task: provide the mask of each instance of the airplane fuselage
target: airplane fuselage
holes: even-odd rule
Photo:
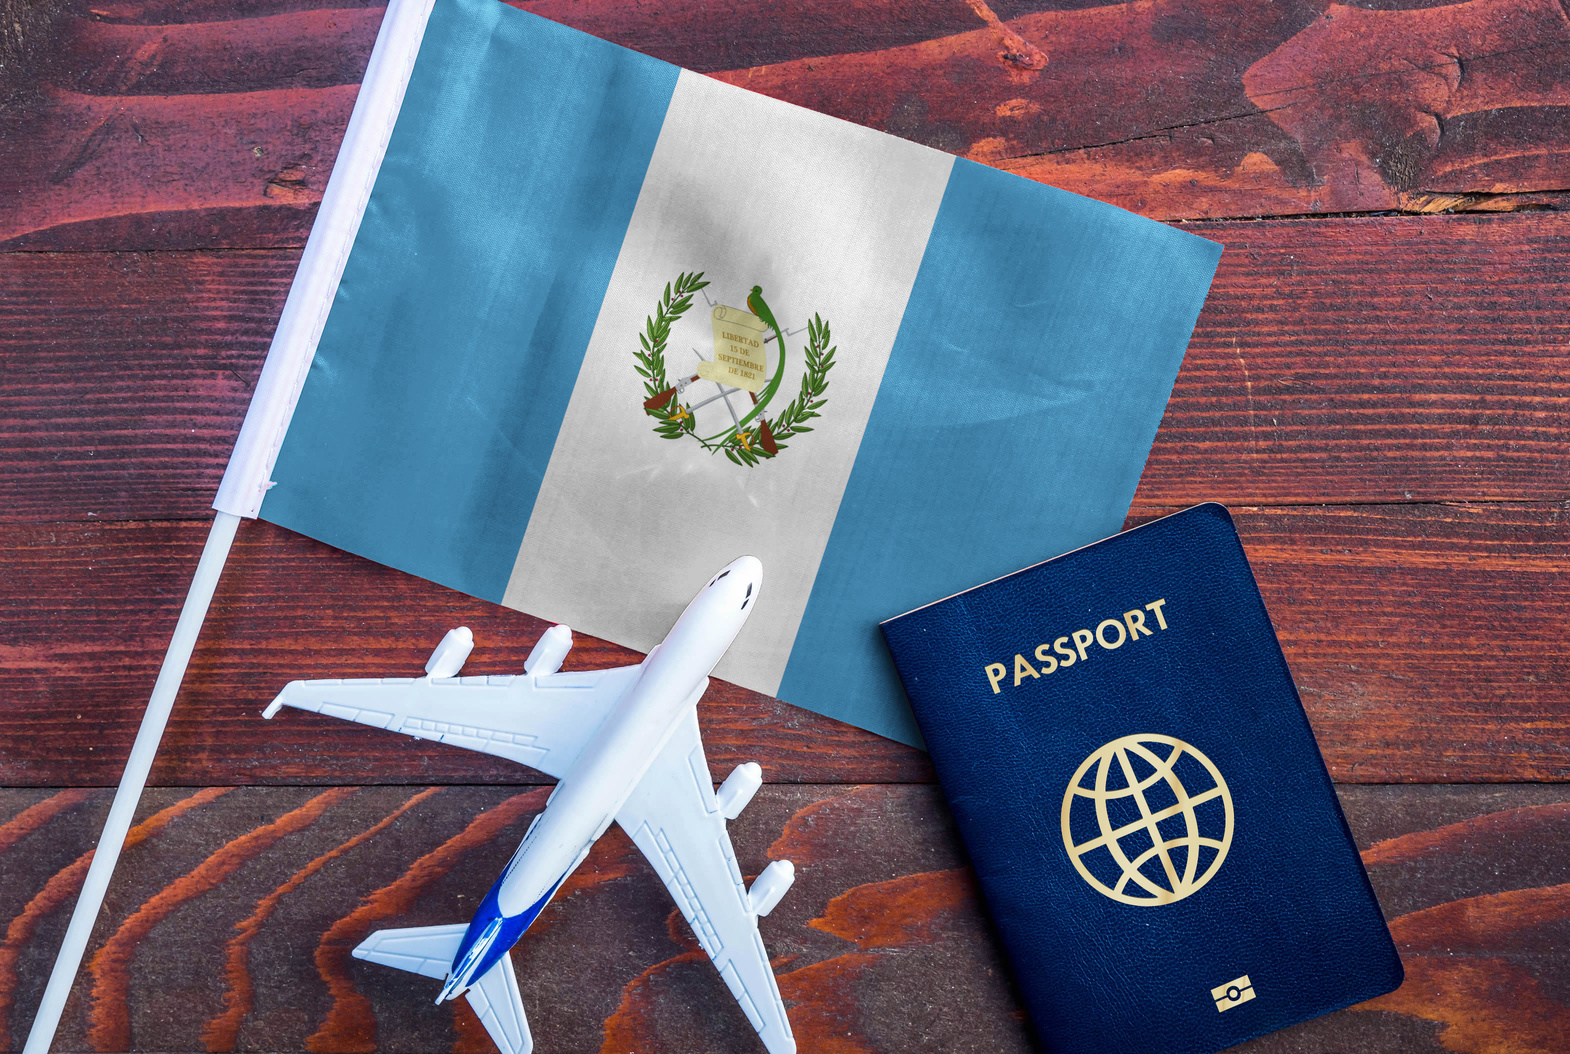
[[[751,613],[761,581],[761,563],[745,556],[724,568],[690,603],[662,643],[647,655],[638,675],[556,787],[510,861],[477,910],[460,945],[438,1002],[460,995],[509,951],[615,818],[677,726],[703,695],[711,672]]]

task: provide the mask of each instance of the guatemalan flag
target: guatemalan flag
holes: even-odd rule
[[[711,570],[744,553],[762,558],[768,580],[764,600],[716,675],[906,742],[920,742],[877,628],[879,620],[1116,532],[1122,524],[1221,249],[1218,245],[1114,208],[709,79],[488,0],[393,0],[216,508],[270,521],[415,575],[643,651],[655,645]]]

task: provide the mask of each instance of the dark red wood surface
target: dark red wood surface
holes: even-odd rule
[[[1216,0],[1153,0],[1133,6],[948,0],[780,0],[754,5],[685,0],[630,4],[601,0],[543,0],[519,6],[723,79],[1165,219],[1388,210],[1562,208],[1570,140],[1570,25],[1558,0],[1482,0],[1410,10],[1361,8],[1310,0],[1248,5]],[[30,35],[50,37],[16,78],[11,161],[0,174],[0,194],[14,204],[0,220],[0,246],[123,248],[299,243],[324,185],[379,20],[377,8],[316,8],[308,0],[55,2],[30,10]],[[977,8],[1009,21],[990,25]]]
[[[1563,779],[1570,775],[1570,716],[1564,700],[1570,662],[1561,650],[1570,545],[1560,504],[1239,506],[1234,511],[1332,775],[1347,782]],[[516,672],[544,625],[257,522],[244,524],[153,777],[169,784],[232,783],[533,782],[541,777],[507,763],[439,745],[419,746],[328,718],[291,714],[263,723],[258,714],[282,685],[297,677],[414,674],[449,625],[469,624],[479,641],[468,671]],[[12,721],[0,731],[0,778],[11,785],[112,784],[117,778],[206,532],[201,522],[0,527],[14,575],[7,633],[11,651],[0,681]],[[717,686],[700,708],[708,753],[717,771],[756,757],[771,780],[816,782],[930,779],[924,754],[732,686]],[[634,653],[581,639],[569,668],[627,663]]]
[[[1255,1042],[1256,1051],[1570,1052],[1570,791],[1570,666],[1561,643],[1570,614],[1570,215],[1570,18],[1558,0],[1286,2],[1030,0],[538,1],[519,6],[719,78],[1168,220],[1228,246],[1137,494],[1131,524],[1204,499],[1230,503],[1409,974],[1396,994]],[[19,1049],[201,544],[211,501],[349,113],[382,10],[301,0],[17,0],[0,7],[0,786],[0,1037]],[[244,525],[58,1042],[60,1050],[489,1050],[475,1020],[345,956],[373,925],[461,920],[544,797],[527,770],[302,714],[263,723],[258,710],[290,677],[413,672],[449,625],[475,627],[474,671],[516,671],[542,623],[405,577],[258,522]],[[764,928],[804,1052],[1028,1050],[1025,1027],[924,755],[732,686],[716,685],[699,711],[714,769],[756,757],[770,783],[734,829],[744,871],[790,855],[803,877]],[[643,860],[613,831],[517,955],[541,1051],[757,1050],[755,1041]],[[580,638],[571,669],[627,661],[624,649]]]
[[[60,1032],[61,1050],[485,1051],[485,1040],[465,1003],[433,1006],[421,981],[353,961],[348,950],[376,927],[451,923],[473,910],[477,877],[496,873],[546,796],[546,788],[396,786],[359,788],[162,788],[149,792]],[[732,829],[741,868],[751,877],[773,859],[793,859],[798,883],[763,925],[802,1052],[1033,1050],[937,788],[931,785],[835,785],[768,786]],[[1563,1051],[1570,1024],[1563,951],[1570,886],[1570,789],[1562,785],[1444,787],[1410,785],[1342,788],[1343,803],[1410,977],[1396,993],[1239,1047],[1261,1054],[1312,1051]],[[655,877],[627,838],[611,830],[514,954],[540,1051],[756,1051],[756,1040]],[[0,884],[0,912],[13,919],[0,943],[0,1037],[21,1045],[68,905],[109,800],[109,791],[0,791],[0,866],[31,881]]]

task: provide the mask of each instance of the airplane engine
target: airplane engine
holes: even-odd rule
[[[458,627],[448,632],[432,653],[424,667],[426,673],[433,678],[448,678],[456,676],[462,668],[474,647],[472,632],[466,627]]]
[[[526,674],[536,676],[546,676],[556,673],[571,649],[573,640],[570,628],[564,624],[558,624],[551,627],[541,636],[525,661],[524,668]]]
[[[794,882],[795,872],[794,866],[790,860],[778,860],[770,864],[754,881],[748,891],[748,898],[756,914],[760,916],[767,916],[780,901]]]
[[[750,802],[762,785],[761,768],[756,762],[749,762],[737,766],[716,792],[716,798],[721,812],[727,820],[735,820]]]

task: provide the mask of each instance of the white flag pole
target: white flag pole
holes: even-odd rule
[[[24,1054],[46,1054],[53,1038],[110,881],[200,631],[240,521],[235,514],[217,512],[179,618],[73,914],[24,1049]]]
[[[150,701],[23,1053],[46,1054],[51,1044],[197,638],[241,518],[255,518],[269,487],[274,464],[302,389],[397,118],[434,0],[390,0],[335,163],[243,424],[213,505],[217,512]]]

